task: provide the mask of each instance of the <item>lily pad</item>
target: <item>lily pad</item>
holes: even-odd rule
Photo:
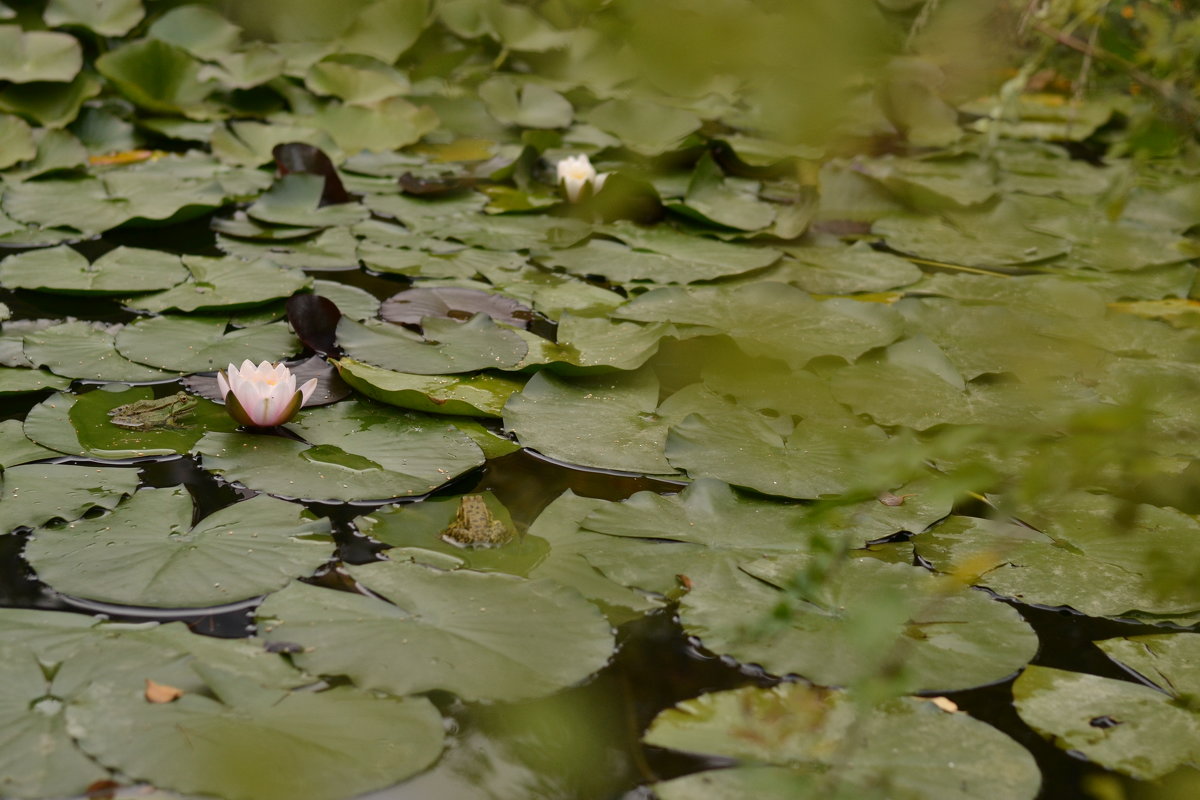
[[[502,416],[504,406],[511,395],[520,391],[524,384],[522,380],[499,373],[487,372],[457,376],[417,375],[387,370],[349,358],[344,358],[333,362],[346,382],[356,390],[373,399],[391,405],[430,413],[497,418]]]
[[[1195,663],[1200,654],[1200,636],[1188,632],[1111,639],[1096,643],[1112,660],[1143,677],[1151,685],[1031,665],[1013,686],[1016,708],[1024,721],[1062,747],[1078,753],[1107,768],[1144,780],[1154,780],[1185,764],[1195,764],[1199,759],[1200,717],[1190,700],[1196,693]]]
[[[94,2],[87,0],[50,0],[43,13],[43,19],[49,27],[77,26],[89,29],[102,36],[115,37],[125,35],[141,21],[144,16],[141,0],[101,0]]]
[[[287,425],[306,441],[278,436],[241,433],[208,433],[194,447],[206,468],[254,489],[281,496],[333,501],[382,500],[422,494],[483,463],[484,457],[478,446],[451,423],[412,412],[404,413],[388,407],[359,401],[304,410]]]
[[[701,796],[727,800],[750,796],[769,800],[800,797],[881,800],[888,797],[931,797],[961,800],[995,797],[1029,800],[1037,795],[1041,781],[1036,763],[1025,748],[990,726],[961,713],[949,713],[917,698],[899,698],[872,703],[848,693],[790,683],[769,689],[750,687],[701,695],[658,714],[644,737],[647,744],[711,756],[737,759],[735,767],[719,772],[703,772],[657,784],[654,791],[665,800],[676,800]]]
[[[216,258],[200,256],[183,256],[183,264],[191,274],[189,279],[166,291],[125,300],[125,306],[145,311],[160,312],[172,310],[181,312],[208,311],[251,307],[277,299],[284,298],[311,286],[311,279],[296,270],[285,269],[265,260],[246,262],[236,258]]]
[[[872,348],[892,343],[901,333],[900,320],[892,309],[876,304],[837,298],[824,301],[816,301],[806,293],[787,284],[764,282],[731,288],[717,287],[671,288],[656,289],[631,301],[613,313],[620,318],[648,322],[671,322],[679,326],[692,326],[693,335],[727,333],[750,355],[778,358],[799,369],[818,356],[834,355],[851,360]]]
[[[576,592],[551,581],[534,581],[504,574],[457,570],[445,572],[413,563],[387,562],[348,567],[348,572],[377,596],[369,597],[297,584],[269,598],[258,610],[261,629],[268,640],[299,642],[306,650],[294,657],[301,667],[316,674],[348,676],[357,686],[404,694],[443,688],[469,700],[515,700],[542,696],[579,682],[605,665],[614,647],[613,634],[603,615]]]
[[[1039,647],[1036,634],[1014,609],[977,590],[965,589],[955,579],[931,574],[922,568],[865,558],[843,559],[812,589],[796,590],[783,622],[767,636],[753,633],[789,595],[783,589],[793,576],[810,567],[807,556],[780,556],[690,575],[693,586],[681,601],[680,614],[684,628],[713,652],[730,654],[742,662],[759,664],[773,674],[798,674],[818,684],[846,686],[885,675],[906,692],[946,692],[994,683],[1012,675],[1031,660]],[[871,620],[869,634],[864,626]]]
[[[230,363],[241,363],[245,358],[257,363],[261,361],[281,361],[295,354],[302,346],[284,323],[266,324],[225,333],[227,317],[193,317],[161,316],[140,321],[122,329],[116,338],[117,351],[123,356],[139,363],[181,372],[203,372],[223,369]]]
[[[67,246],[58,247],[31,251],[8,257],[0,265],[0,283],[7,287],[77,294],[113,294],[118,295],[167,289],[185,280],[188,276],[177,255],[139,248],[118,247],[91,263],[77,251]]]
[[[123,497],[133,493],[138,485],[137,471],[132,469],[91,467],[49,464],[7,466],[0,481],[0,533],[7,533],[19,527],[35,527],[57,519],[69,521],[76,520],[93,508],[113,509]]]
[[[502,369],[515,367],[527,353],[527,345],[516,333],[496,325],[486,314],[480,313],[466,323],[460,323],[448,318],[427,318],[423,327],[424,335],[418,335],[400,326],[370,319],[365,325],[343,316],[337,327],[338,342],[347,354],[356,360],[394,371],[428,375],[442,375],[472,372],[484,369]]]
[[[329,521],[306,519],[302,508],[263,495],[219,510],[192,525],[194,511],[191,497],[185,489],[141,490],[107,516],[76,521],[60,528],[39,528],[28,542],[24,555],[43,581],[64,594],[125,605],[176,608],[220,605],[275,591],[297,577],[308,575],[332,556]]]
[[[305,173],[290,173],[278,179],[271,189],[245,211],[250,217],[265,222],[283,225],[324,227],[353,224],[365,220],[369,211],[359,203],[345,203],[321,206],[325,183],[324,176]]]
[[[923,274],[916,265],[900,257],[874,250],[862,242],[849,247],[793,247],[784,249],[796,261],[782,263],[772,277],[782,278],[806,291],[817,294],[845,294],[861,292],[879,292],[909,285],[919,281]]]
[[[542,372],[531,378],[520,393],[512,396],[504,409],[505,430],[515,432],[522,446],[532,448],[552,458],[584,467],[656,474],[668,474],[674,471],[663,455],[667,424],[655,413],[660,385],[651,370],[643,369],[635,372],[567,379]]]
[[[15,419],[0,421],[0,468],[7,469],[14,466],[31,462],[62,457],[63,453],[45,448],[34,442],[25,435],[23,422]]]
[[[215,403],[181,393],[158,400],[154,409],[139,413],[138,408],[154,402],[154,392],[148,388],[132,388],[121,391],[107,391],[103,388],[80,396],[71,407],[68,415],[81,445],[95,458],[119,459],[187,453],[206,431],[234,431],[238,423]],[[123,410],[126,420],[123,425],[117,425],[122,420],[113,414]]]
[[[384,301],[379,310],[379,316],[386,321],[400,324],[421,325],[424,318],[431,317],[442,317],[464,321],[470,320],[477,312],[487,314],[493,321],[519,328],[526,328],[533,317],[532,310],[503,295],[468,288],[448,287],[427,288],[416,288],[397,293]]]
[[[0,79],[20,84],[38,81],[59,82],[71,81],[82,68],[82,51],[78,40],[68,34],[44,31],[23,31],[17,25],[2,25],[0,29],[0,63]]]
[[[481,572],[502,572],[526,577],[549,552],[549,544],[539,537],[518,532],[507,510],[490,492],[474,496],[488,508],[488,516],[505,526],[511,539],[493,546],[471,546],[462,544],[445,532],[459,514],[464,497],[433,498],[383,509],[356,521],[359,531],[392,547],[390,557],[394,560],[409,559],[438,568],[467,568]]]
[[[66,388],[70,383],[69,379],[52,374],[44,370],[19,367],[0,367],[0,396],[6,396],[39,392],[49,389],[58,390]]]
[[[114,335],[102,326],[74,320],[26,334],[24,338],[24,352],[30,360],[64,377],[100,381],[155,382],[174,378],[174,374],[133,362],[117,352]]]
[[[1200,525],[1194,518],[1173,509],[1144,505],[1131,505],[1132,518],[1127,527],[1117,523],[1123,503],[1115,497],[1080,492],[1059,498],[1045,514],[1046,520],[1030,519],[1039,529],[1007,522],[955,516],[914,540],[919,554],[939,570],[962,575],[965,579],[1022,602],[1050,606],[1068,606],[1091,616],[1121,616],[1133,611],[1163,615],[1189,614],[1200,609],[1200,594],[1187,581],[1172,581],[1172,566],[1182,553],[1193,552]]]

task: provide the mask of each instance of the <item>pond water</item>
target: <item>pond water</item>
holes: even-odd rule
[[[256,3],[20,0],[0,4],[0,736],[0,797],[264,800],[827,798],[831,800],[1123,799],[1195,797],[1200,751],[1200,405],[1200,203],[1189,102],[1166,115],[1151,96],[1192,67],[1146,42],[1167,29],[1183,53],[1196,23],[1181,4],[1047,5],[1035,24],[1007,2],[675,0],[262,0]],[[1057,52],[1061,44],[1153,51],[1157,80],[1132,93],[1123,61]]]

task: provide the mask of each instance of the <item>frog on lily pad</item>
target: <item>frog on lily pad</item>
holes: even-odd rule
[[[167,397],[139,400],[113,408],[107,412],[112,424],[125,429],[142,431],[157,430],[178,430],[187,425],[185,421],[195,410],[198,403],[197,399],[181,391]]]

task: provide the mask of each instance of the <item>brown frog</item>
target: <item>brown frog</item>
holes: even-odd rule
[[[459,508],[450,523],[442,532],[442,538],[454,544],[465,547],[491,547],[503,545],[512,539],[514,533],[505,522],[495,517],[485,501],[482,495],[464,495],[460,500]]]

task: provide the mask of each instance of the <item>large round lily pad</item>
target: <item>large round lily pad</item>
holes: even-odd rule
[[[845,686],[883,675],[910,692],[951,691],[997,682],[1016,672],[1036,655],[1038,638],[1015,610],[976,590],[965,589],[952,578],[937,576],[921,568],[864,558],[843,559],[809,589],[797,590],[790,581],[814,568],[808,556],[779,556],[739,565],[723,563],[689,576],[693,587],[681,600],[680,614],[685,630],[699,638],[713,652],[731,654],[740,661],[759,664],[774,674],[799,674],[820,685]],[[782,602],[789,609],[783,625],[769,634],[754,635],[754,626],[765,624]],[[784,587],[800,594],[790,604]]]
[[[984,800],[998,797],[1029,800],[1039,793],[1040,775],[1032,756],[1019,744],[990,726],[961,713],[946,713],[931,703],[913,698],[899,698],[873,703],[849,693],[819,689],[793,683],[769,689],[750,687],[702,695],[658,714],[644,737],[647,744],[737,760],[734,768],[720,772],[702,772],[655,785],[656,794],[666,800],[702,797],[729,800],[746,797],[785,800],[801,797],[836,798],[840,800],[884,800],[888,798],[937,798],[941,800]]]
[[[26,546],[25,556],[42,580],[60,592],[84,598],[127,605],[163,607],[198,607],[219,605],[274,591],[294,578],[308,575],[332,555],[328,520],[305,519],[300,507],[267,497],[258,497],[223,508],[192,525],[193,503],[185,489],[142,490],[107,516],[76,521],[60,528],[40,528]]]
[[[208,400],[180,392],[157,398],[149,387],[136,387],[118,391],[108,390],[116,387],[106,387],[79,396],[69,409],[68,416],[82,447],[95,458],[119,459],[187,453],[199,438],[208,431],[234,431],[238,424],[223,408]]]
[[[350,574],[382,599],[297,584],[271,597],[259,609],[260,628],[267,639],[301,643],[305,650],[294,657],[303,669],[322,675],[347,675],[359,686],[401,694],[439,689],[451,690],[465,699],[515,700],[545,695],[583,680],[605,664],[614,647],[611,629],[599,611],[577,593],[554,582],[466,570],[442,571],[414,563],[385,562],[347,568]]]
[[[390,405],[432,413],[478,417],[501,417],[504,405],[510,396],[519,391],[525,383],[521,378],[494,372],[451,376],[410,374],[381,368],[350,358],[344,358],[333,362],[346,383],[368,397]]]
[[[287,426],[304,440],[259,433],[207,433],[194,448],[202,457],[204,467],[253,489],[280,496],[332,501],[381,500],[424,494],[455,477],[482,464],[485,458],[478,445],[451,423],[413,412],[404,412],[372,403],[357,401],[304,410]]]

